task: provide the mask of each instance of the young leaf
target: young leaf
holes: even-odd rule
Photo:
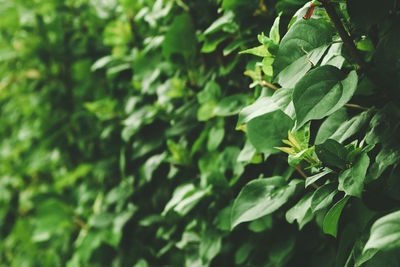
[[[256,47],[248,49],[247,49],[243,51],[239,52],[239,54],[250,54],[261,57],[267,57],[271,55],[268,50],[268,47],[265,45],[261,45]]]
[[[366,173],[370,162],[368,155],[364,152],[357,161],[355,165],[351,168],[344,171],[339,175],[339,185],[338,189],[345,192],[348,195],[359,197],[361,198],[361,194],[364,186],[364,182],[366,177]]]
[[[350,196],[346,196],[339,201],[329,210],[324,219],[323,224],[323,232],[327,234],[329,234],[335,237],[337,236],[338,224],[341,213]]]
[[[255,220],[273,212],[286,203],[289,198],[295,191],[296,187],[302,181],[298,180],[292,180],[287,186],[285,179],[279,176],[254,180],[248,183],[244,186],[235,200],[232,208],[231,217],[231,225],[232,229],[240,223]]]
[[[391,250],[400,247],[400,211],[396,211],[378,219],[371,227],[371,235],[364,248],[364,253],[369,249]]]
[[[297,128],[299,128],[307,122],[307,121],[315,119],[321,119],[331,114],[339,109],[349,101],[353,95],[357,87],[357,75],[355,71],[352,71],[347,77],[337,68],[329,65],[325,65],[315,69],[306,74],[295,86],[293,94],[293,102],[297,119]]]

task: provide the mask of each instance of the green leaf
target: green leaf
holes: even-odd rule
[[[231,225],[232,229],[240,223],[254,220],[262,217],[275,211],[285,204],[291,195],[293,195],[297,186],[302,181],[298,180],[292,180],[287,186],[285,179],[279,176],[254,180],[248,183],[244,186],[235,200],[232,208],[231,217]]]
[[[230,116],[238,114],[241,110],[248,102],[249,98],[248,95],[242,94],[236,94],[226,97],[224,97],[216,106],[214,112],[217,116]]]
[[[348,195],[359,197],[361,198],[361,194],[364,186],[364,182],[366,177],[366,173],[370,162],[368,155],[364,152],[357,161],[353,167],[342,172],[339,176],[339,185],[338,189],[345,192]]]
[[[235,264],[238,265],[243,264],[246,260],[248,257],[250,253],[254,248],[252,244],[253,243],[244,243],[235,253],[235,257],[234,255],[235,260]]]
[[[300,230],[302,229],[304,225],[308,223],[313,218],[313,214],[311,211],[311,201],[313,193],[312,192],[308,192],[305,196],[302,197],[298,203],[286,212],[286,219],[289,223],[293,223],[296,220],[298,224]]]
[[[254,103],[248,106],[247,106],[240,111],[238,120],[236,128],[237,128],[243,124],[246,123],[255,118],[274,111],[278,110],[278,106],[272,101],[270,97],[266,97],[262,96],[263,97],[258,98]]]
[[[201,240],[199,248],[199,253],[202,259],[202,262],[207,265],[216,255],[220,252],[222,243],[222,237],[217,231],[213,230],[207,230]]]
[[[217,148],[221,143],[223,139],[225,134],[225,130],[223,126],[219,126],[217,125],[210,129],[208,139],[207,145],[207,149],[210,151],[217,149]]]
[[[276,17],[272,26],[271,27],[269,35],[270,39],[276,43],[277,45],[280,41],[280,34],[279,32],[280,18],[282,14],[282,12],[280,12],[278,16],[279,17]]]
[[[316,137],[315,144],[320,144],[324,142],[332,136],[335,132],[347,119],[348,118],[347,113],[345,108],[342,108],[330,115],[321,125],[318,130]],[[333,139],[335,138],[330,138]]]
[[[278,53],[274,62],[274,70],[276,70],[276,80],[282,87],[289,88],[293,88],[306,72],[311,69],[312,65],[316,65],[327,49],[332,39],[333,33],[331,26],[323,20],[309,19],[311,20],[302,20],[292,26],[283,38],[279,47]]]
[[[271,55],[268,50],[268,47],[265,45],[261,45],[256,47],[244,50],[239,52],[239,54],[250,54],[261,57],[267,57]]]
[[[285,138],[287,131],[293,127],[293,121],[285,114],[280,110],[276,110],[276,111],[268,113],[250,120],[247,124],[247,131],[248,139],[257,150],[268,155],[272,154],[280,152],[275,147],[281,146],[281,140]]]
[[[203,44],[201,50],[202,53],[210,53],[215,51],[218,45],[228,38],[229,38],[229,34],[224,32],[219,32],[209,35],[206,36]]]
[[[316,146],[316,153],[318,157],[323,163],[325,165],[329,167],[335,167],[341,169],[345,169],[346,167],[346,161],[347,151],[345,147],[336,141],[331,139],[328,139],[322,144]]]
[[[329,206],[333,200],[334,197],[338,191],[337,190],[337,184],[335,183],[330,183],[321,186],[313,193],[311,201],[311,209],[314,213],[325,208]]]
[[[338,201],[328,212],[325,216],[323,223],[323,232],[327,234],[329,234],[335,237],[337,236],[338,226],[339,219],[342,211],[350,196],[345,196],[345,197]]]
[[[275,91],[272,97],[273,102],[287,115],[291,118],[295,120],[295,112],[292,99],[293,89],[280,88],[279,90]]]
[[[169,29],[165,36],[162,46],[162,52],[165,58],[169,59],[174,54],[179,54],[183,56],[186,62],[190,62],[194,58],[196,51],[197,42],[194,28],[192,23],[191,18],[187,13],[183,13],[180,15],[175,17]],[[181,40],[184,35],[184,41]]]
[[[400,247],[400,211],[396,211],[378,219],[371,227],[371,233],[369,239],[366,244],[364,248],[364,253],[369,249],[377,249],[385,251],[395,249]]]
[[[345,122],[332,134],[330,138],[336,140],[341,143],[345,141],[349,138],[361,131],[365,126],[366,125],[371,114],[370,112],[366,111],[350,119],[350,120]]]
[[[321,119],[329,115],[343,107],[352,97],[357,87],[357,75],[355,71],[353,71],[345,78],[343,73],[335,67],[328,65],[327,65],[316,68],[308,73],[297,83],[293,93],[293,101],[297,119],[297,128],[301,127],[306,122],[313,119]]]
[[[316,181],[330,173],[334,172],[333,171],[327,168],[325,170],[319,173],[314,175],[307,178],[305,183],[305,187],[307,187],[312,184],[316,182]]]
[[[234,23],[234,13],[229,11],[228,12],[224,12],[224,14],[216,20],[204,31],[203,35],[208,35],[216,32],[222,29],[223,29],[224,26]]]

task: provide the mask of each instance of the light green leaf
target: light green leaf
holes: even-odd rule
[[[379,249],[384,251],[394,249],[400,247],[400,211],[396,211],[378,219],[371,227],[371,234],[364,248],[364,253],[369,249]]]
[[[216,106],[214,112],[217,116],[231,116],[239,113],[242,108],[247,104],[249,99],[248,95],[242,94],[233,94],[235,95],[228,96],[223,98]]]
[[[207,144],[207,148],[210,152],[211,151],[215,150],[219,146],[223,139],[225,134],[225,130],[223,126],[218,126],[218,125],[211,128],[211,130],[209,132]]]
[[[279,32],[280,18],[282,14],[282,12],[280,12],[278,16],[279,17],[276,17],[272,26],[270,30],[269,36],[271,40],[273,40],[277,45],[280,41],[280,36]]]
[[[240,111],[238,120],[237,124],[237,128],[241,126],[242,124],[246,123],[255,118],[263,115],[267,113],[270,113],[279,109],[277,105],[272,101],[270,97],[266,97],[262,96],[263,97],[258,98],[254,103],[244,108]]]
[[[289,89],[283,88],[278,89],[280,90],[275,91],[272,97],[273,102],[287,115],[292,119],[295,119],[295,112],[292,99],[293,89],[294,88]]]
[[[363,153],[352,168],[346,170],[342,172],[339,176],[339,185],[338,189],[345,192],[348,195],[359,197],[361,198],[361,194],[364,186],[364,182],[366,177],[366,173],[370,162],[368,155],[365,153]]]
[[[250,54],[261,57],[267,57],[271,55],[268,50],[268,47],[264,45],[261,45],[256,47],[248,49],[247,49],[243,51],[239,52],[239,54]]]
[[[337,236],[338,226],[339,219],[342,211],[350,196],[345,196],[345,197],[338,201],[328,212],[325,216],[323,223],[323,232],[327,234],[329,234],[335,237]]]
[[[297,129],[310,120],[317,119],[321,119],[331,114],[339,109],[349,101],[353,95],[357,87],[357,75],[355,71],[353,71],[345,78],[343,73],[335,67],[327,65],[316,68],[308,73],[297,83],[293,93],[293,101],[297,119]]]
[[[292,180],[287,186],[285,179],[279,176],[254,180],[248,183],[244,186],[235,200],[232,208],[231,217],[231,225],[232,229],[240,223],[254,220],[262,217],[275,211],[285,204],[291,195],[294,193],[297,185],[303,181],[297,180]]]
[[[199,248],[199,253],[202,259],[202,262],[206,265],[220,252],[221,248],[222,241],[222,237],[217,231],[208,229],[204,234],[204,235],[201,240]]]

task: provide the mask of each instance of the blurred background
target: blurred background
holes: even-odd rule
[[[258,45],[257,34],[269,31],[277,15],[282,11],[281,24],[286,26],[294,12],[307,1],[289,0],[198,0],[0,0],[0,266],[30,267],[35,266],[235,266],[281,266],[295,247],[292,233],[298,227],[286,224],[277,231],[263,231],[273,227],[272,218],[268,216],[230,233],[229,205],[246,182],[261,175],[288,174],[285,160],[264,166],[260,155],[246,146],[243,132],[235,130],[238,112],[262,93],[259,84],[251,84],[261,73],[256,56],[238,55],[238,51]]]

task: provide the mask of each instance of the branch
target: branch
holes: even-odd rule
[[[361,56],[354,43],[352,38],[349,34],[345,29],[340,19],[333,6],[330,2],[330,0],[320,0],[328,15],[335,27],[344,44],[351,56],[360,67],[363,70],[368,72],[368,67],[366,63]]]
[[[330,0],[319,0],[324,8],[342,40],[344,45],[350,54],[354,61],[358,64],[360,68],[366,75],[376,86],[381,88],[384,96],[390,99],[394,97],[398,102],[400,99],[399,97],[390,92],[389,88],[390,88],[386,82],[381,76],[380,74],[375,71],[366,63],[354,44],[353,39],[349,33],[345,29],[335,9]],[[394,104],[400,106],[399,102]]]
[[[279,88],[272,84],[266,81],[261,81],[260,84],[261,86],[266,87],[267,87],[274,90],[278,90]]]
[[[299,166],[298,164],[297,166],[293,167],[306,181],[308,178],[308,177]],[[314,187],[313,188],[317,189],[320,187],[316,184],[314,183],[310,184]]]
[[[359,109],[364,110],[369,110],[369,108],[365,107],[355,104],[348,103],[344,105],[347,107],[350,107]]]

